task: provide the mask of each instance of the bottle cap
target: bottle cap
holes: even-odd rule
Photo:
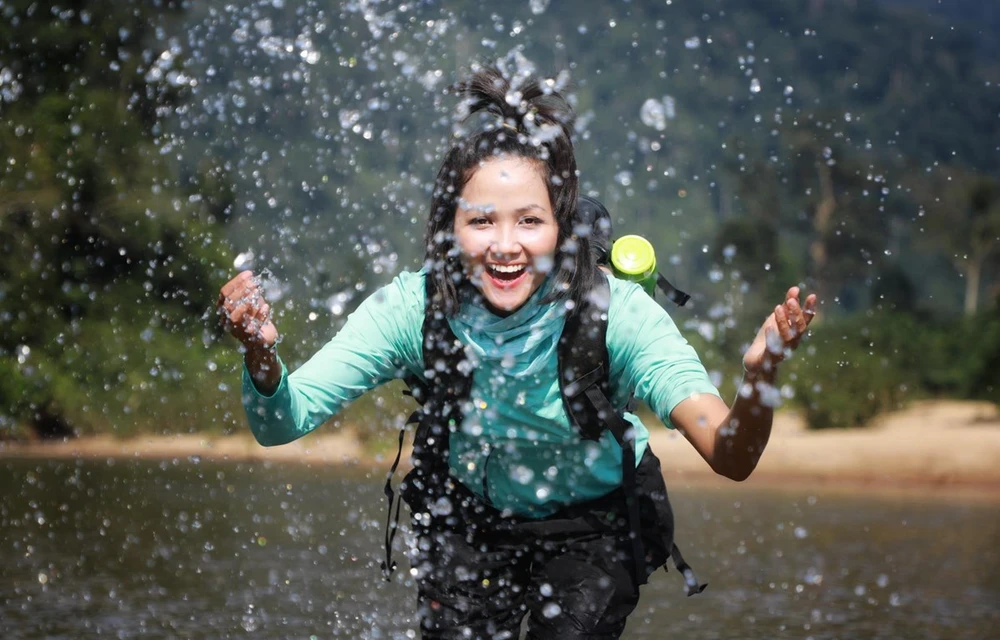
[[[612,246],[611,255],[611,262],[615,271],[632,279],[642,279],[653,275],[656,270],[656,261],[654,248],[649,241],[639,235],[626,235],[616,240]]]

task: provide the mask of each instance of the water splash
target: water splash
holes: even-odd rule
[[[643,104],[640,110],[640,118],[644,125],[654,128],[658,131],[664,131],[667,127],[668,120],[673,120],[676,116],[676,107],[674,98],[668,95],[659,100],[652,98],[647,99]]]

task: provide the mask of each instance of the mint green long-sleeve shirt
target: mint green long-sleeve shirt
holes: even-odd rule
[[[473,492],[487,497],[496,508],[529,517],[546,517],[566,505],[600,497],[622,485],[621,449],[608,431],[597,442],[582,440],[566,415],[558,383],[557,343],[565,321],[561,302],[541,303],[544,286],[522,307],[503,319],[474,304],[467,304],[448,322],[474,364],[471,407],[460,428],[450,436],[450,472]],[[404,272],[364,301],[335,336],[307,362],[289,375],[283,363],[280,385],[270,397],[259,393],[244,369],[243,400],[251,430],[260,443],[267,446],[288,443],[312,431],[361,394],[389,380],[413,375],[426,380],[421,344],[425,301],[424,274]],[[610,278],[607,339],[613,404],[624,408],[631,388],[670,428],[670,413],[682,400],[699,393],[719,395],[693,348],[685,340],[667,313],[636,284]],[[647,448],[649,432],[635,414],[625,413],[635,432],[637,462]]]

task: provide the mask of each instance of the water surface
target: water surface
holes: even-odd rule
[[[195,458],[161,461],[0,460],[0,638],[416,638],[414,589],[403,566],[391,584],[382,581],[379,568],[385,514],[381,471],[369,474],[337,468],[199,461]],[[996,502],[929,495],[807,489],[759,489],[750,484],[721,488],[678,488],[671,492],[678,519],[679,543],[709,589],[699,597],[685,599],[677,573],[658,573],[645,590],[624,638],[740,639],[744,638],[960,640],[996,638],[1000,617],[1000,531]]]

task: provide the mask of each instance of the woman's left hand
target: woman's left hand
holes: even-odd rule
[[[799,303],[800,289],[796,285],[787,290],[785,302],[777,306],[774,311],[765,321],[754,340],[746,352],[743,361],[745,369],[749,372],[761,372],[772,371],[775,365],[789,355],[799,344],[816,314],[817,299],[815,294],[808,295],[803,305]]]

